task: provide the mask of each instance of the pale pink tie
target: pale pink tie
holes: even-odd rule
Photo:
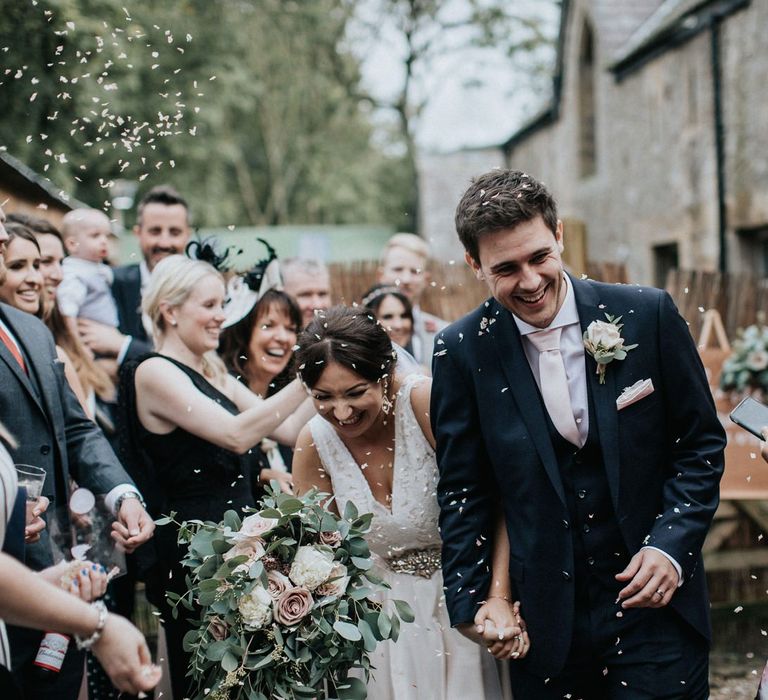
[[[539,365],[540,387],[545,406],[556,429],[565,439],[577,446],[581,446],[581,439],[574,416],[564,363],[560,350],[560,342],[562,327],[537,332],[526,335],[539,352]]]

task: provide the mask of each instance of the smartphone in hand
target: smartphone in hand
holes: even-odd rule
[[[763,440],[762,430],[768,426],[768,406],[750,397],[745,397],[730,414],[730,418],[733,422],[762,440]]]

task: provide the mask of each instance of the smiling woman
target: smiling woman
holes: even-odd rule
[[[27,228],[17,224],[8,224],[7,229],[9,237],[6,247],[5,258],[6,275],[3,283],[0,287],[0,300],[25,312],[41,317],[42,313],[41,297],[43,285],[43,277],[40,271],[40,249],[34,236]]]
[[[435,494],[437,475],[433,438],[428,416],[431,379],[415,374],[400,378],[395,372],[397,357],[385,329],[367,309],[338,306],[317,316],[300,337],[296,361],[319,415],[312,419],[299,436],[294,463],[294,477],[299,494],[314,488],[333,495],[333,506],[343,512],[351,501],[360,513],[374,513],[368,540],[376,562],[376,572],[391,588],[390,597],[407,601],[415,612],[415,624],[402,628],[397,644],[378,646],[370,661],[377,671],[368,684],[368,700],[415,700],[425,697],[454,698],[502,698],[500,684],[493,658],[452,629],[445,610],[440,562],[439,510]]]
[[[302,386],[295,380],[273,397],[263,400],[229,374],[216,353],[224,320],[225,287],[221,274],[208,263],[175,255],[158,262],[144,296],[144,310],[152,322],[156,353],[123,365],[120,384],[121,442],[124,460],[146,498],[149,511],[155,518],[174,511],[180,520],[200,519],[219,522],[226,510],[255,506],[254,481],[260,467],[254,448],[267,435],[292,446],[299,430],[313,412]],[[185,676],[190,656],[183,651],[183,637],[190,628],[183,614],[174,619],[164,595],[168,589],[182,595],[186,589],[175,530],[159,527],[154,540],[156,558],[144,564],[148,598],[162,611],[168,642],[171,677],[174,697],[187,696],[188,680]]]

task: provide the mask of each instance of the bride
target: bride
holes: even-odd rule
[[[431,379],[414,374],[401,378],[395,375],[396,356],[386,332],[365,309],[337,307],[317,316],[300,337],[296,360],[301,379],[310,391],[318,415],[302,430],[296,445],[293,464],[294,486],[300,494],[313,487],[333,495],[341,513],[349,500],[361,511],[375,514],[368,540],[381,575],[391,587],[391,598],[407,600],[415,614],[415,622],[403,626],[398,642],[379,645],[371,660],[374,668],[368,687],[369,700],[502,698],[502,685],[498,668],[490,654],[451,628],[444,604],[440,563],[439,510],[435,494],[437,477],[433,437],[428,416]],[[527,650],[527,636],[511,637],[503,644],[504,652],[521,658]],[[499,645],[488,650],[500,658]]]

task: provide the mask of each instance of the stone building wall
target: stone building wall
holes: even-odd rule
[[[504,167],[504,155],[500,147],[494,148],[461,151],[445,154],[421,154],[419,158],[419,177],[421,212],[421,233],[430,244],[433,258],[443,262],[464,260],[464,252],[458,240],[454,224],[454,214],[456,206],[472,177],[495,167]]]
[[[677,243],[679,267],[716,270],[719,263],[716,162],[710,33],[707,29],[676,48],[669,48],[618,82],[610,68],[632,34],[660,4],[658,0],[636,0],[631,21],[616,12],[617,0],[571,0],[562,58],[564,68],[559,118],[513,144],[507,153],[507,166],[527,171],[547,183],[559,202],[561,218],[584,223],[589,258],[594,261],[626,262],[630,280],[650,285],[659,281],[655,247]],[[748,7],[727,17],[722,24],[721,45],[725,141],[729,271],[768,274],[768,135],[765,79],[768,69],[768,1],[753,0]],[[596,129],[596,170],[585,178],[580,173],[579,56],[585,21],[592,25],[594,40],[594,98]],[[480,166],[483,155],[475,162],[464,152],[460,162]],[[446,167],[441,174],[446,178],[454,176],[454,169]],[[446,215],[431,213],[435,221]]]

